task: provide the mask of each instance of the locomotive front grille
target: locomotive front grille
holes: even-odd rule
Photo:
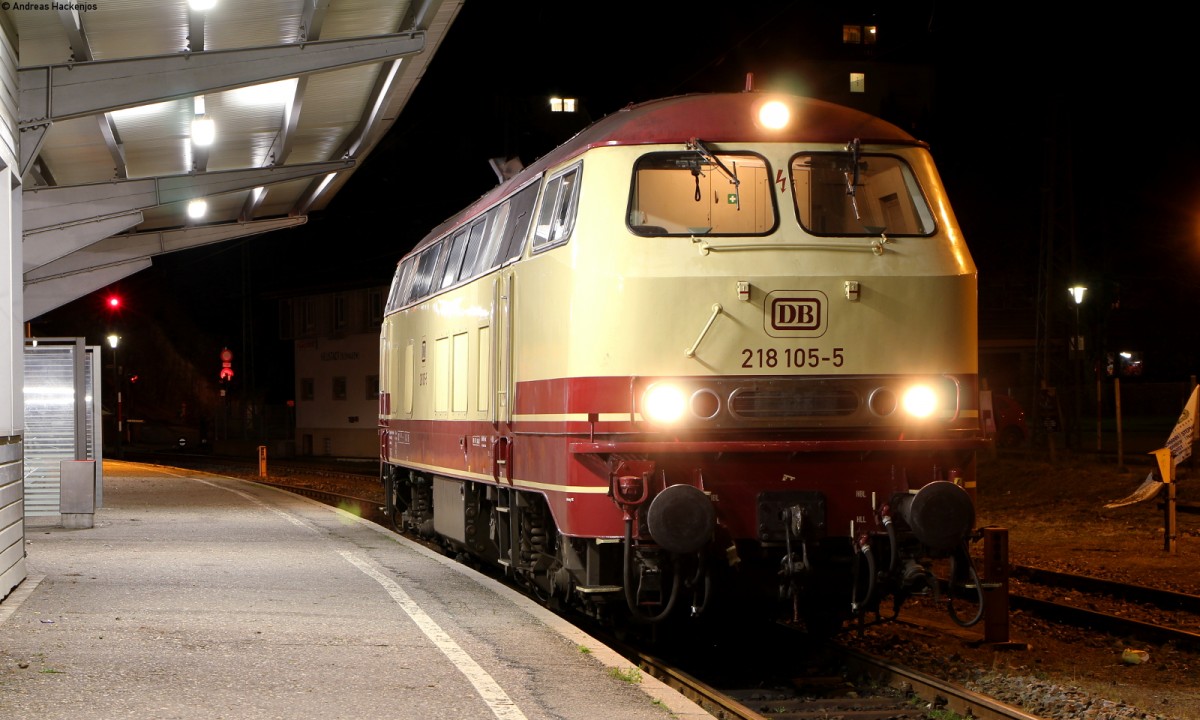
[[[777,428],[863,428],[900,427],[911,420],[899,403],[905,390],[918,378],[941,388],[939,396],[943,402],[941,418],[949,418],[961,410],[957,382],[951,377],[916,378],[912,376],[827,376],[819,377],[694,378],[684,381],[653,381],[657,383],[676,384],[687,402],[683,421],[696,427],[721,428],[768,427]]]
[[[792,419],[846,417],[856,414],[861,404],[858,394],[850,389],[818,388],[791,388],[774,390],[738,389],[729,398],[729,410],[734,416],[751,420],[774,419]]]

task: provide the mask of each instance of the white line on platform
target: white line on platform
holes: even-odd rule
[[[420,629],[468,679],[497,718],[504,720],[525,720],[525,716],[492,677],[477,663],[425,613],[415,601],[393,580],[350,552],[338,551],[345,559],[381,585]]]

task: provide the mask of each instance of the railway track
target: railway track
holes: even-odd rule
[[[807,718],[854,718],[858,720],[925,720],[932,717],[953,717],[949,714],[981,720],[1038,720],[1036,716],[964,688],[885,660],[836,644],[827,644],[821,649],[826,659],[836,661],[837,671],[807,669],[800,674],[768,687],[730,687],[725,683],[710,684],[667,662],[645,653],[636,653],[634,658],[642,669],[683,694],[720,720],[799,720]]]
[[[1010,607],[1039,615],[1047,619],[1122,636],[1132,636],[1148,642],[1171,643],[1178,647],[1200,652],[1200,597],[1171,591],[1149,588],[1103,579],[1023,566],[1012,566],[1010,574]]]

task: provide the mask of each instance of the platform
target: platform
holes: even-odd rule
[[[0,604],[0,714],[7,718],[258,718],[587,719],[658,720],[712,717],[656,679],[630,670],[633,664],[530,600],[384,528],[305,498],[238,479],[164,467],[105,461],[105,506],[96,512],[93,528],[73,530],[30,522],[26,529],[29,578]]]

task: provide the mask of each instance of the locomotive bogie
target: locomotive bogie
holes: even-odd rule
[[[738,117],[764,100],[749,94],[675,99],[638,106],[602,121],[437,229],[398,265],[381,336],[380,450],[386,477],[404,524],[502,568],[542,594],[578,603],[596,615],[617,606],[641,622],[659,622],[686,605],[703,608],[722,581],[779,594],[796,607],[815,599],[820,585],[839,585],[845,612],[856,614],[886,592],[911,593],[928,583],[927,559],[958,552],[973,526],[974,454],[980,447],[977,365],[975,269],[927,149],[900,130],[851,111],[794,98],[783,101],[811,130],[775,131]]]

